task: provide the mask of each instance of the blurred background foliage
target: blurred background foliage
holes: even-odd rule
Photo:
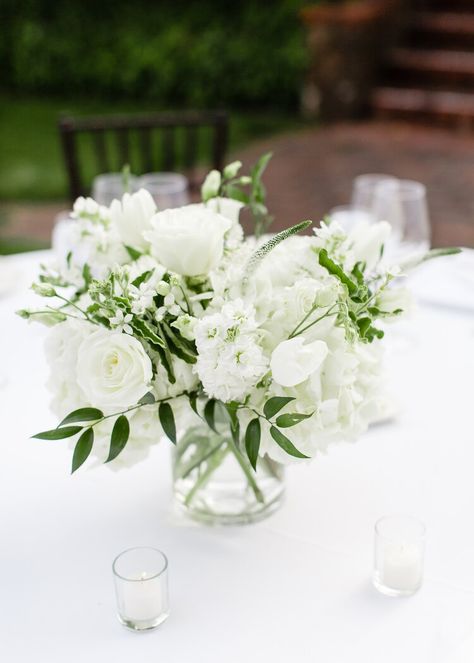
[[[132,0],[62,0],[56,3],[49,0],[0,0],[3,38],[0,42],[1,86],[5,92],[53,94],[120,99],[153,100],[161,106],[215,107],[219,106],[297,108],[306,55],[298,12],[306,0],[284,0],[266,3],[261,0],[242,0],[238,2],[203,0]]]

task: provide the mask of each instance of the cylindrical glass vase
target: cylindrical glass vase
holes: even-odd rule
[[[284,479],[283,466],[266,457],[259,458],[256,472],[251,466],[245,452],[235,442],[230,435],[215,433],[205,425],[189,428],[178,442],[173,453],[173,476],[175,501],[179,509],[194,520],[209,524],[237,525],[255,522],[268,516],[277,510],[282,502],[284,491]]]

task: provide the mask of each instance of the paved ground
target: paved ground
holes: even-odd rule
[[[275,216],[275,228],[279,229],[306,218],[318,220],[333,206],[348,202],[353,178],[361,173],[378,172],[419,180],[427,185],[433,232],[433,244],[437,246],[455,244],[474,247],[474,135],[462,135],[449,130],[435,129],[398,123],[368,123],[336,125],[322,129],[308,129],[259,142],[233,156],[240,158],[247,164],[255,160],[263,151],[273,150],[274,156],[266,175],[269,206]],[[48,241],[55,215],[67,206],[67,201],[50,204],[0,205],[0,237],[25,237]]]

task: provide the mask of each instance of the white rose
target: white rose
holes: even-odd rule
[[[151,361],[140,342],[129,335],[103,329],[99,329],[83,341],[79,347],[77,361],[77,381],[90,403],[96,407],[110,409],[127,407],[136,404],[141,397],[148,391],[152,376],[152,366]]]
[[[391,227],[389,223],[385,221],[373,224],[369,224],[366,220],[357,224],[348,236],[350,246],[357,262],[362,261],[366,263],[367,270],[371,271],[380,259],[382,246],[388,238],[391,231]]]
[[[213,197],[206,204],[207,209],[209,209],[221,215],[230,220],[233,224],[237,224],[239,221],[239,215],[241,210],[245,205],[241,202],[230,198],[220,197]]]
[[[51,410],[61,419],[71,411],[90,404],[78,385],[76,372],[78,349],[83,341],[95,331],[96,327],[88,322],[69,318],[63,322],[54,326],[49,332],[45,342],[45,352],[50,371],[47,386],[52,394]]]
[[[143,236],[143,232],[151,228],[150,221],[157,209],[154,201],[150,193],[146,189],[141,189],[137,192],[132,194],[125,193],[121,201],[117,200],[113,200],[110,209],[112,222],[114,223],[119,233],[124,244],[136,248],[144,249],[148,246]]]
[[[184,276],[195,276],[207,274],[217,266],[223,255],[224,235],[232,225],[230,220],[200,205],[190,205],[184,207],[166,210],[158,213],[151,219],[152,230],[144,233],[145,238],[150,242],[153,255],[168,269]]]
[[[304,339],[301,335],[282,342],[274,349],[271,358],[270,366],[273,378],[280,386],[291,387],[300,384],[316,371],[322,364],[328,353],[328,348],[325,342],[318,340],[304,345]]]

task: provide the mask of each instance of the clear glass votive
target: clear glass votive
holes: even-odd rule
[[[159,210],[174,208],[183,206],[189,204],[189,195],[188,191],[189,187],[187,178],[181,174],[169,172],[156,172],[145,174],[139,178],[139,186],[149,191],[153,198]]]
[[[379,519],[375,526],[375,553],[373,583],[377,590],[384,594],[395,597],[410,596],[419,590],[422,586],[426,529],[423,523],[414,517],[402,516],[390,516]]]
[[[137,547],[125,551],[118,555],[113,563],[113,569],[119,621],[125,626],[136,631],[141,631],[154,629],[166,620],[169,615],[168,574],[168,561],[163,552],[150,547]]]
[[[102,205],[109,206],[114,199],[120,200],[127,189],[130,194],[137,191],[139,187],[138,182],[138,177],[130,174],[126,179],[122,173],[103,173],[94,178],[92,186],[92,196],[95,201]]]

